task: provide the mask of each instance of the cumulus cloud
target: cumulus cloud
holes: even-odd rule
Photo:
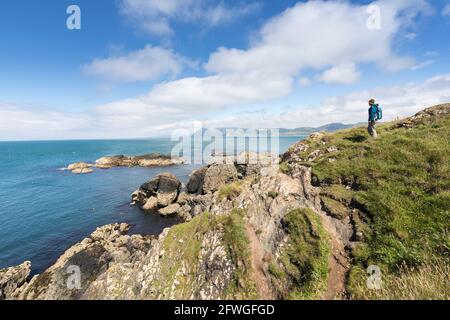
[[[120,12],[141,31],[148,34],[160,36],[166,36],[172,34],[173,30],[170,23],[174,20],[188,21],[194,21],[203,23],[211,27],[226,23],[246,15],[251,14],[259,10],[261,6],[259,2],[245,3],[240,5],[228,6],[221,2],[215,4],[205,0],[119,0],[119,6]]]
[[[340,65],[344,63],[365,63],[374,62],[393,69],[396,63],[400,67],[408,66],[411,62],[410,58],[398,56],[392,49],[393,42],[395,37],[404,25],[409,25],[411,16],[416,16],[427,3],[421,0],[406,1],[402,0],[390,1],[381,1],[373,2],[381,8],[382,16],[381,30],[367,28],[368,15],[366,6],[340,1],[309,1],[305,3],[299,3],[273,19],[264,25],[259,34],[259,39],[249,50],[221,48],[211,56],[206,66],[207,71],[220,73],[243,72],[250,70],[263,70],[280,73],[288,76],[296,73],[303,68],[313,68],[318,69]]]
[[[98,107],[102,113],[115,118],[118,114],[127,114],[142,113],[143,109],[154,110],[170,108],[191,113],[201,113],[265,101],[285,96],[292,92],[294,81],[303,70],[308,69],[316,70],[324,81],[335,83],[352,83],[359,78],[357,63],[375,63],[390,69],[413,66],[410,58],[397,55],[392,48],[397,34],[427,5],[424,0],[381,0],[374,3],[382,9],[382,19],[381,31],[367,28],[367,6],[340,1],[310,1],[296,5],[268,21],[260,30],[257,38],[248,49],[220,48],[210,56],[204,67],[211,75],[204,77],[195,77],[166,82],[157,85],[146,95]],[[164,6],[157,7],[159,11],[172,12],[176,6],[170,1]],[[160,2],[156,1],[152,4],[152,8]]]
[[[340,96],[329,97],[315,106],[299,106],[283,112],[276,110],[268,110],[255,113],[244,113],[218,118],[210,118],[204,121],[204,126],[221,127],[266,128],[280,128],[313,127],[335,122],[350,123],[367,122],[367,101],[374,96],[383,107],[384,113],[384,121],[388,121],[409,116],[429,106],[450,102],[450,74],[436,76],[419,83],[414,83],[385,87],[380,87],[368,90],[359,91]]]
[[[182,122],[198,119],[224,122],[225,118],[216,116],[219,112],[238,107],[242,110],[259,102],[270,103],[272,99],[282,98],[292,93],[296,79],[306,71],[325,81],[332,82],[344,81],[348,83],[358,80],[358,64],[373,63],[389,69],[410,68],[416,64],[408,57],[398,55],[393,48],[397,37],[401,35],[427,4],[425,0],[381,0],[373,3],[380,6],[382,14],[381,31],[367,28],[367,6],[343,1],[318,1],[301,2],[265,23],[248,49],[220,48],[210,56],[204,67],[209,74],[204,77],[193,77],[163,82],[156,85],[147,94],[99,106],[91,112],[98,128],[96,136],[103,135],[109,137],[130,137],[154,135],[159,129],[173,127]],[[284,123],[297,126],[305,124],[314,125],[334,121],[354,122],[364,119],[367,98],[372,96],[379,97],[395,105],[395,99],[403,99],[398,110],[406,110],[406,106],[413,106],[431,104],[448,96],[448,78],[439,78],[424,84],[387,89],[379,92],[367,91],[340,101],[327,100],[318,108],[299,108],[297,113],[293,111],[281,113],[261,113],[257,115],[227,117],[239,127],[248,118],[247,124],[261,124],[264,128],[270,123],[280,127]],[[94,61],[86,68],[102,78],[121,79],[133,81],[177,73],[180,58],[175,53],[163,50],[163,54],[169,62],[165,68],[135,62],[151,60],[155,55],[155,47],[148,48],[123,56]],[[170,0],[158,1],[128,0],[123,2],[125,12],[134,12],[148,18],[154,12],[166,19],[186,11],[185,6],[192,8],[199,0]],[[352,112],[363,115],[360,119],[355,116],[348,116]],[[442,91],[435,88],[437,83],[441,83]],[[347,112],[343,112],[345,105],[351,105]],[[408,94],[415,99],[408,101]],[[137,70],[130,73],[122,70]]]
[[[108,82],[134,82],[139,81],[154,80],[164,76],[170,75],[174,76],[180,73],[185,65],[195,65],[188,59],[177,54],[171,50],[156,46],[146,45],[142,50],[133,51],[121,56],[114,56],[103,59],[96,59],[89,64],[82,66],[82,70],[87,74],[98,77]]]
[[[322,73],[319,78],[322,82],[333,84],[352,84],[356,82],[360,79],[360,73],[357,69],[355,63],[343,63],[345,64],[338,65],[327,70]]]

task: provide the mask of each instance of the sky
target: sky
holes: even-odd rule
[[[3,0],[0,5],[0,140],[105,139],[136,138],[169,135],[175,130],[199,123],[207,127],[258,128],[291,128],[322,125],[335,122],[355,123],[367,121],[367,101],[374,97],[383,107],[385,120],[408,116],[427,106],[450,101],[450,1],[444,0],[319,1],[197,0],[40,0]],[[79,18],[67,9],[74,4],[80,9]],[[80,28],[67,28],[76,21],[80,21]]]

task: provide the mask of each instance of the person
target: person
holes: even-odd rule
[[[369,99],[369,107],[368,114],[369,112],[368,129],[368,133],[375,139],[379,138],[376,129],[376,124],[378,120],[381,120],[381,109],[377,103],[376,105],[375,99],[371,99],[370,101]]]

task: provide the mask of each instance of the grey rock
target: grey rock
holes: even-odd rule
[[[238,180],[238,173],[236,168],[234,165],[226,164],[213,164],[206,170],[203,186],[203,193],[213,193],[219,190],[221,186],[225,185]]]
[[[176,201],[180,193],[181,187],[182,185],[179,179],[170,173],[163,173],[143,184],[140,189],[134,192],[131,197],[133,203],[137,203],[143,210],[151,212],[156,212],[158,209],[166,207],[170,205]]]
[[[194,194],[199,194],[203,192],[203,185],[206,173],[208,169],[207,167],[203,167],[203,168],[197,170],[192,173],[190,177],[189,181],[186,186],[188,192]]]

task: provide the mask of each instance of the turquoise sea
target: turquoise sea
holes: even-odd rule
[[[67,171],[58,170],[71,163],[82,161],[94,161],[102,156],[123,154],[130,155],[138,155],[156,152],[169,155],[175,143],[167,139],[139,140],[14,142],[0,142],[0,268],[16,265],[26,261],[32,261],[33,274],[41,272],[51,265],[67,249],[87,236],[100,226],[115,222],[128,222],[133,226],[132,233],[149,234],[159,234],[164,228],[178,222],[176,218],[166,218],[142,213],[138,208],[130,206],[130,195],[143,183],[161,172],[172,172],[185,183],[189,175],[198,165],[187,165],[164,168],[115,168],[108,170],[99,170],[87,175],[74,175]],[[280,152],[285,151],[291,145],[301,139],[300,137],[280,138]]]

